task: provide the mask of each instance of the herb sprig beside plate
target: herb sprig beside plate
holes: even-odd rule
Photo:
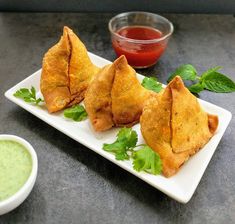
[[[234,81],[229,78],[225,75],[219,72],[219,70],[223,67],[218,66],[213,68],[211,68],[206,71],[199,76],[196,70],[193,66],[189,64],[185,64],[176,69],[171,75],[168,79],[168,82],[172,80],[176,75],[178,75],[184,80],[188,80],[197,82],[187,88],[194,93],[198,93],[206,89],[213,92],[221,93],[225,93],[234,92],[235,90],[235,85]]]
[[[193,65],[189,64],[184,64],[177,68],[169,77],[167,81],[169,82],[177,75],[181,77],[184,81],[188,80],[193,82],[193,84],[187,87],[192,93],[197,93],[197,94],[204,90],[207,90],[218,93],[227,93],[234,92],[235,90],[235,85],[234,81],[229,78],[225,75],[219,72],[219,71],[222,67],[219,66],[212,68],[209,69],[200,75],[198,75],[198,73],[196,69]],[[149,78],[147,77],[143,79],[142,84],[146,89],[152,90],[158,93],[159,92],[161,91],[161,83],[159,83],[155,77],[151,77]]]

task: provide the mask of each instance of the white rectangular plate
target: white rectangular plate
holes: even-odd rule
[[[53,114],[49,114],[45,108],[45,106],[38,107],[25,102],[24,101],[13,96],[14,93],[21,88],[29,88],[33,86],[37,89],[37,96],[41,96],[40,89],[40,80],[41,70],[39,70],[33,74],[10,89],[4,95],[10,100],[60,131],[82,144],[121,167],[169,196],[182,203],[187,203],[191,198],[212,156],[230,121],[232,116],[230,112],[220,107],[199,99],[199,101],[202,106],[207,112],[218,115],[219,119],[219,126],[217,132],[208,143],[195,155],[190,158],[181,168],[177,174],[170,178],[166,178],[161,175],[156,176],[143,172],[136,172],[132,167],[131,161],[117,161],[113,155],[101,149],[104,142],[105,143],[112,143],[115,139],[119,128],[114,128],[108,131],[100,133],[95,133],[90,124],[88,119],[82,122],[75,122],[64,118],[62,112]],[[91,53],[89,55],[94,64],[101,67],[111,62]],[[144,143],[140,130],[140,125],[138,124],[132,128],[137,131],[139,138],[139,144]],[[138,79],[142,80],[144,76],[138,75]]]

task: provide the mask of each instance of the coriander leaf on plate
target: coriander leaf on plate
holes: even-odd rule
[[[116,139],[120,142],[125,142],[126,147],[128,148],[135,147],[138,139],[136,131],[132,130],[132,128],[125,128],[125,127],[121,129],[117,135],[118,138]]]
[[[129,159],[129,155],[127,153],[127,149],[125,143],[126,142],[121,142],[117,140],[113,143],[109,144],[103,144],[103,148],[104,150],[115,154],[115,158],[118,160],[127,160]]]
[[[31,87],[31,90],[30,90],[26,88],[22,88],[18,90],[13,94],[15,97],[23,99],[25,102],[34,103],[37,105],[41,102],[42,102],[44,101],[40,98],[36,98],[36,91],[34,87]]]
[[[225,93],[234,92],[235,90],[235,85],[234,81],[230,79],[226,76],[216,71],[210,71],[209,73],[205,73],[203,74],[201,79],[206,89],[214,92],[221,93]]]
[[[134,151],[133,154],[133,167],[136,171],[140,172],[141,171],[145,171],[152,174],[156,175],[161,173],[162,169],[162,165],[160,157],[157,153],[153,151],[148,145],[145,146],[137,151]]]
[[[64,116],[67,118],[73,119],[75,121],[82,121],[86,119],[88,115],[85,109],[82,105],[75,105],[72,107],[64,110]]]
[[[36,99],[36,91],[34,87],[32,85],[31,89],[31,93],[33,98]]]
[[[130,151],[136,146],[137,140],[137,135],[136,131],[135,131],[130,128],[123,128],[118,132],[116,141],[110,144],[105,143],[104,145],[103,143],[103,149],[106,151],[114,153],[117,160],[128,160],[129,158],[128,151]]]
[[[31,94],[29,89],[25,88],[20,88],[22,89],[18,90],[14,93],[14,96],[22,99],[27,98],[31,98]]]
[[[186,64],[182,65],[175,70],[170,76],[167,81],[168,82],[170,82],[174,77],[178,75],[179,76],[184,80],[189,80],[193,81],[197,79],[197,72],[195,68],[195,67],[190,64]]]
[[[158,82],[156,77],[145,77],[142,82],[141,85],[147,89],[151,90],[158,93],[163,89],[162,84]]]

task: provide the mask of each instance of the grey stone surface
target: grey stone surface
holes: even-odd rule
[[[225,13],[230,14],[235,12],[235,1],[233,0],[186,0],[188,1],[182,0],[140,0],[129,1],[123,0],[114,1],[110,0],[101,0],[103,1],[91,0],[82,1],[74,0],[68,0],[64,1],[60,0],[19,0],[0,0],[0,11],[11,11],[48,12],[109,12],[132,11],[145,11],[171,13],[217,13],[221,14]]]
[[[65,24],[74,29],[80,36],[90,51],[110,60],[115,58],[110,42],[107,24],[113,14],[55,14],[39,13],[35,14],[23,13],[0,13],[0,133],[14,134],[22,137],[29,141],[37,151],[39,162],[39,172],[35,187],[26,201],[16,209],[8,214],[0,217],[0,224],[55,223],[98,223],[144,223],[148,224],[157,223],[235,223],[235,119],[233,118],[214,155],[194,195],[188,204],[181,204],[177,202],[83,146],[61,133],[9,101],[3,96],[5,91],[41,67],[41,62],[43,55],[51,45],[57,41]],[[182,63],[193,63],[200,73],[212,66],[220,65],[225,67],[221,70],[235,80],[235,18],[230,15],[223,16],[213,15],[169,15],[165,15],[174,23],[175,31],[165,54],[155,67],[141,71],[144,75],[156,75],[161,82],[165,83],[169,73]],[[203,99],[230,110],[235,115],[235,94],[218,94],[205,91],[199,95]]]

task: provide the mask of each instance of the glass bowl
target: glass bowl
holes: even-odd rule
[[[159,15],[147,12],[126,12],[117,15],[110,20],[108,25],[111,36],[112,44],[115,51],[118,57],[121,55],[125,55],[130,65],[136,68],[144,68],[149,67],[155,64],[164,52],[167,46],[168,41],[173,32],[173,26],[171,22],[165,18]]]

